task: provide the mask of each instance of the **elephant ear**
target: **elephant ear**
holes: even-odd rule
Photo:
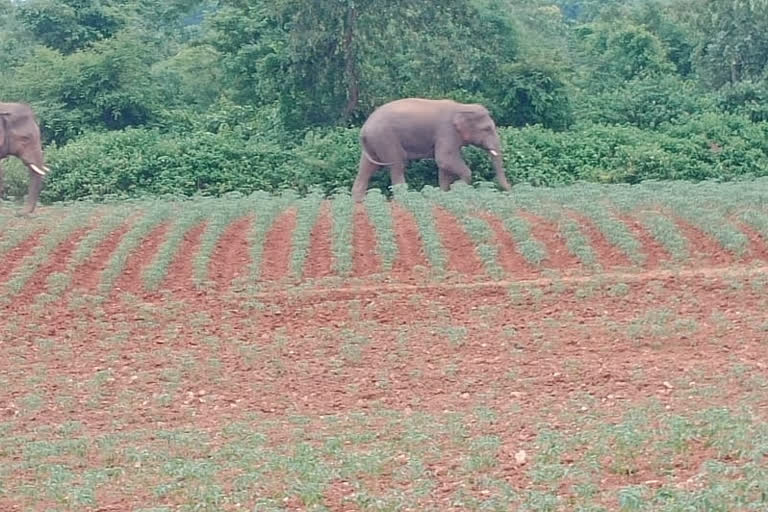
[[[467,141],[470,140],[477,124],[487,115],[487,111],[483,107],[478,105],[477,107],[466,106],[462,109],[457,111],[453,117],[453,124],[463,141]]]
[[[466,141],[470,139],[472,122],[473,112],[469,110],[459,110],[454,115],[452,121],[454,126],[462,140]]]

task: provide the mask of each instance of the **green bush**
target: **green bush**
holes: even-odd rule
[[[232,191],[247,193],[259,190],[274,192],[287,187],[304,193],[314,186],[327,193],[350,188],[355,177],[360,156],[357,128],[333,128],[308,132],[301,143],[293,147],[262,135],[249,137],[240,130],[233,131],[223,128],[218,134],[198,129],[185,133],[164,133],[156,129],[143,128],[86,135],[60,148],[48,147],[47,158],[53,170],[41,195],[44,201],[167,194],[216,196]],[[500,129],[506,170],[511,182],[550,186],[583,181],[636,183],[648,179],[700,180],[707,179],[729,179],[748,174],[758,176],[768,174],[768,122],[754,123],[745,117],[733,114],[710,113],[690,116],[686,122],[665,125],[665,131],[651,131],[632,126],[581,124],[568,131],[558,132],[538,126]],[[437,170],[433,160],[412,161],[405,177],[411,188],[419,189],[425,185],[437,186]],[[490,159],[484,150],[468,146],[463,153],[476,181],[493,181],[494,173]],[[390,184],[389,172],[381,171],[373,177],[370,185],[386,191]]]
[[[691,115],[695,113],[715,110],[715,98],[700,89],[694,82],[668,75],[637,78],[623,83],[621,87],[611,89],[595,94],[586,94],[579,103],[578,117],[584,122],[607,124],[628,125],[651,129],[662,129],[666,124],[683,122]]]

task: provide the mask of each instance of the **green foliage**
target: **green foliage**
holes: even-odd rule
[[[625,81],[643,77],[669,73],[675,68],[668,59],[663,46],[659,38],[642,26],[627,24],[618,25],[601,22],[580,27],[578,33],[585,51],[592,61],[593,74],[590,82],[595,89],[599,90],[615,86]]]
[[[575,0],[507,2],[503,0],[449,0],[445,2],[312,1],[174,0],[162,3],[107,0],[1,0],[0,5],[0,100],[30,102],[40,119],[48,157],[54,169],[43,191],[43,202],[153,194],[214,195],[293,188],[302,195],[315,186],[326,194],[352,185],[359,160],[358,128],[373,109],[389,100],[406,96],[443,97],[486,104],[501,128],[506,169],[514,181],[550,186],[583,180],[634,183],[648,179],[728,179],[766,173],[768,39],[765,34],[767,0]],[[434,161],[415,161],[408,166],[408,184],[415,189],[438,182]],[[486,153],[469,147],[463,151],[477,181],[490,180],[494,174]],[[9,194],[20,198],[26,190],[26,172],[15,162],[8,173]],[[370,186],[388,192],[389,173],[376,173]]]
[[[728,84],[721,88],[718,95],[718,106],[726,112],[738,115],[743,116],[756,123],[768,121],[768,78],[759,82],[745,81],[739,82],[735,84]]]
[[[304,264],[308,255],[310,246],[310,237],[322,205],[322,195],[313,190],[312,192],[298,202],[296,224],[292,234],[290,265],[289,269],[293,277],[301,278],[304,271]]]
[[[45,139],[60,144],[86,132],[106,129],[115,130],[130,126],[147,124],[152,118],[153,112],[160,108],[162,96],[160,87],[147,72],[154,54],[148,42],[127,31],[118,34],[113,38],[96,43],[87,51],[80,51],[67,55],[45,47],[37,47],[27,60],[17,68],[13,80],[0,86],[0,93],[7,98],[32,103],[39,118]]]
[[[683,80],[673,75],[664,76],[640,77],[625,81],[620,86],[585,96],[579,104],[578,117],[583,121],[589,121],[599,124],[608,124],[629,125],[647,129],[663,129],[666,123],[681,123],[699,111],[714,110],[715,98],[692,81]]]
[[[367,215],[376,232],[377,248],[377,254],[381,261],[382,270],[386,271],[391,270],[398,253],[398,248],[395,236],[390,203],[387,202],[380,189],[369,189],[364,202]]]
[[[733,84],[746,80],[761,79],[768,70],[768,35],[764,29],[768,24],[768,0],[705,0],[692,4],[696,7],[691,12],[692,24],[698,29],[700,37],[695,56],[696,65],[702,78],[710,85],[716,88],[728,83]]]
[[[332,226],[332,239],[333,269],[336,274],[341,275],[348,275],[352,268],[353,258],[353,237],[355,204],[347,190],[340,190],[335,193],[331,204]]]
[[[86,47],[93,43],[112,37],[126,22],[126,13],[112,0],[101,1],[91,0],[31,0],[18,4],[18,17],[28,30],[43,44],[52,49],[58,50],[65,54],[69,54]]]

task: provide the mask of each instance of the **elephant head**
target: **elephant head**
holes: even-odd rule
[[[16,103],[0,103],[0,161],[8,156],[14,156],[20,159],[29,170],[29,181],[28,202],[23,214],[31,214],[36,206],[42,186],[42,179],[49,170],[44,161],[41,140],[40,130],[32,110],[28,105]],[[0,196],[3,191],[3,171],[0,166]]]
[[[507,191],[511,188],[505,175],[500,139],[494,122],[489,112],[484,106],[477,104],[461,105],[453,117],[453,124],[462,140],[466,143],[486,149],[491,156],[497,180],[500,186]]]

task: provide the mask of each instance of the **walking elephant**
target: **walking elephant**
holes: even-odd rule
[[[365,195],[371,175],[382,167],[390,167],[392,185],[405,183],[405,167],[409,160],[428,158],[435,159],[438,167],[438,180],[441,190],[448,190],[454,176],[469,184],[471,180],[471,172],[462,158],[461,148],[466,145],[474,145],[486,149],[491,155],[498,183],[505,191],[510,189],[503,166],[499,137],[494,122],[486,108],[479,104],[465,104],[446,99],[405,98],[382,105],[372,113],[361,128],[360,141],[362,150],[358,172],[352,190],[354,201],[361,201]]]
[[[28,192],[27,205],[23,211],[24,214],[31,214],[35,209],[42,186],[42,179],[49,170],[44,161],[41,142],[40,130],[32,109],[27,104],[13,103],[0,103],[0,161],[9,156],[14,156],[20,159],[29,170],[30,179]],[[0,196],[4,193],[3,171],[0,165]]]

